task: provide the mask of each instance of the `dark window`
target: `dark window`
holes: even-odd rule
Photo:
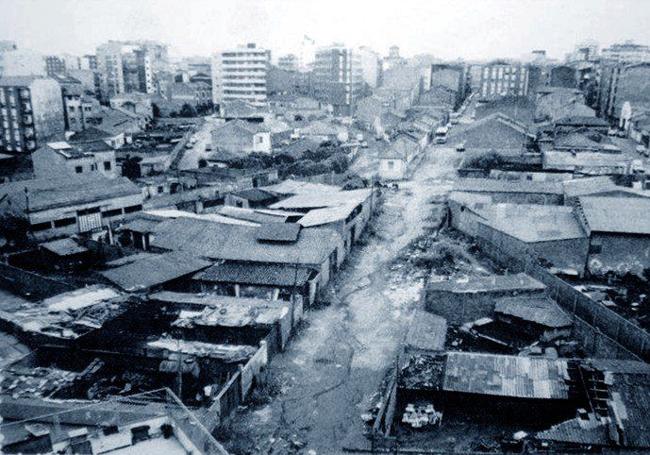
[[[361,212],[362,210],[362,206],[361,204],[357,206],[356,206],[352,212],[348,215],[346,219],[346,223],[348,223],[355,219]]]
[[[97,165],[95,164],[91,164],[90,169],[92,171],[96,171],[97,169]]]
[[[41,223],[33,224],[31,226],[31,230],[34,231],[41,231],[46,230],[51,228],[51,223],[49,222],[45,222]]]
[[[75,168],[75,172],[78,173],[78,174],[83,172],[83,167],[81,166],[76,166]]]
[[[113,210],[109,210],[102,212],[102,216],[105,217],[111,217],[118,216],[122,214],[122,209],[111,209]]]
[[[602,253],[602,244],[599,242],[593,242],[593,240],[589,247],[589,253],[594,254],[598,254]]]
[[[112,168],[111,162],[109,161],[105,161],[104,164],[104,170],[106,171],[110,171]]]
[[[126,207],[124,209],[124,213],[132,213],[143,210],[142,209],[142,205],[136,205],[132,206]]]
[[[77,213],[79,216],[91,214],[95,213],[99,213],[100,209],[99,207],[91,207],[93,208],[82,209],[84,210],[79,210]]]
[[[76,218],[72,217],[68,218],[67,218],[56,220],[54,222],[54,227],[59,228],[59,227],[63,227],[71,225],[76,224]]]

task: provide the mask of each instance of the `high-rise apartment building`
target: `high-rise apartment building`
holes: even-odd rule
[[[31,152],[48,140],[57,135],[64,133],[64,119],[62,95],[60,86],[55,80],[30,76],[0,78],[0,150],[15,152]]]
[[[214,55],[212,63],[212,85],[213,101],[215,105],[232,100],[242,100],[257,105],[265,105],[267,98],[267,78],[270,61],[270,51],[257,47],[254,43],[250,43],[245,46],[221,51]]]
[[[363,76],[359,54],[350,49],[337,44],[321,48],[316,52],[316,58],[314,66],[314,94],[316,98],[332,106],[334,115],[343,116],[351,116],[354,111],[355,104],[361,93],[363,82]]]
[[[294,54],[288,54],[278,58],[278,68],[287,71],[297,71],[299,62],[298,61],[298,57]]]
[[[602,60],[609,60],[619,62],[631,63],[650,62],[650,46],[637,44],[631,41],[626,41],[623,43],[616,43],[606,48],[602,49],[601,56]]]
[[[486,100],[495,99],[509,96],[516,97],[524,97],[528,95],[529,75],[529,70],[528,65],[520,63],[511,63],[503,61],[496,61],[482,66],[480,90],[480,98]]]
[[[25,49],[20,49],[11,42],[6,42],[0,49],[0,77],[5,76],[9,77],[20,76],[46,76],[46,67],[43,55],[33,51]]]
[[[66,64],[65,60],[58,56],[51,55],[45,57],[46,69],[47,76],[51,77],[57,75],[62,75],[66,73]]]
[[[167,70],[167,46],[162,44],[148,41],[128,42],[111,41],[97,48],[97,67],[100,77],[100,89],[102,98],[107,99],[118,94],[134,92],[149,93],[153,94],[158,92],[159,75]],[[88,60],[89,67],[92,62]]]
[[[382,60],[378,53],[367,47],[363,46],[357,50],[359,55],[363,81],[372,88],[376,88],[381,83],[382,71]]]

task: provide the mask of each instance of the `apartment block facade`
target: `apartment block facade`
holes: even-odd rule
[[[528,95],[529,79],[529,66],[521,63],[512,63],[501,61],[497,61],[482,66],[480,90],[480,98],[484,100],[491,100],[510,96],[515,97],[524,97]]]
[[[267,101],[267,79],[270,62],[270,51],[257,47],[254,43],[250,43],[245,46],[229,50],[220,51],[213,57],[212,66],[212,91],[214,104],[218,105],[224,101],[242,100],[258,106],[265,105]]]
[[[351,49],[338,45],[321,48],[316,52],[316,58],[314,66],[314,97],[332,106],[334,115],[341,116],[349,116],[353,114],[356,103],[361,94],[363,82],[363,75],[360,56]]]
[[[153,94],[158,91],[158,75],[165,71],[167,66],[167,46],[153,42],[128,42],[110,41],[97,48],[96,63],[100,78],[100,90],[102,99],[107,100],[113,96],[125,93],[138,92]],[[92,61],[88,60],[88,66],[92,66]]]
[[[65,128],[61,87],[57,82],[51,79],[31,77],[8,77],[0,79],[0,150],[23,153],[28,153],[34,150],[49,139],[64,132]]]

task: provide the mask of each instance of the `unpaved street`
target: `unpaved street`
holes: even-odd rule
[[[458,158],[453,151],[430,149],[410,182],[402,182],[398,191],[387,191],[383,208],[373,222],[376,232],[364,246],[357,246],[346,267],[339,272],[331,305],[308,313],[306,327],[295,336],[286,352],[274,358],[270,367],[271,383],[278,385],[279,391],[268,405],[248,408],[239,412],[227,437],[227,444],[233,453],[309,453],[326,454],[341,453],[343,445],[363,437],[360,415],[366,410],[392,362],[413,310],[417,304],[423,280],[422,274],[404,278],[390,265],[404,247],[422,234],[426,220],[431,211],[430,199],[449,190]]]

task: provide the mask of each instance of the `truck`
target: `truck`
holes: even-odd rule
[[[449,129],[449,128],[445,126],[441,126],[436,129],[434,137],[434,142],[437,144],[445,144],[447,141],[447,137]]]

